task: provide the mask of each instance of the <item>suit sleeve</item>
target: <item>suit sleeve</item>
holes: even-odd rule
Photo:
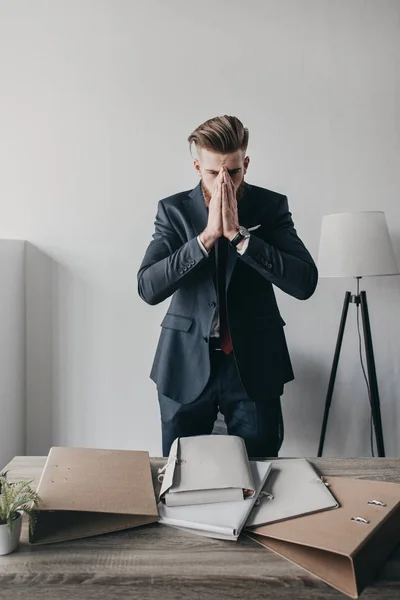
[[[287,197],[283,196],[278,206],[276,216],[272,225],[268,223],[262,224],[266,229],[265,241],[256,236],[251,234],[246,252],[239,258],[258,271],[262,276],[288,294],[300,300],[305,300],[312,296],[316,288],[318,280],[318,270],[310,254],[297,234],[288,205]]]
[[[207,259],[201,249],[196,237],[183,244],[178,234],[171,223],[163,202],[159,200],[157,214],[155,220],[155,230],[137,274],[138,292],[141,298],[150,305],[156,305],[172,295],[182,284],[189,275],[193,273],[197,266]]]

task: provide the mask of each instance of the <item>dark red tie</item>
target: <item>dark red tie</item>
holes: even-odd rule
[[[226,263],[228,248],[228,240],[224,237],[220,237],[218,240],[218,283],[219,305],[220,335],[220,347],[226,354],[230,354],[233,349],[228,323],[227,316],[226,295],[225,291],[226,271]]]

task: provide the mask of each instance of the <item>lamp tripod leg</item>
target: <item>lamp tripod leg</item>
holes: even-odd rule
[[[348,310],[351,298],[351,293],[346,291],[345,295],[337,341],[334,356],[328,388],[325,404],[324,414],[318,452],[318,457],[322,456],[328,420],[332,399],[340,354],[342,345]]]
[[[372,417],[374,425],[378,454],[379,457],[385,457],[384,441],[383,436],[379,395],[374,355],[367,300],[366,291],[360,292],[360,301],[363,327],[368,376]]]

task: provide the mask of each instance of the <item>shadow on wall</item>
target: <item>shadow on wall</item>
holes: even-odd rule
[[[391,238],[394,251],[397,262],[398,267],[400,267],[400,234],[393,234],[395,235],[391,235]]]
[[[300,355],[292,351],[291,356],[293,363],[295,375],[295,380],[287,384],[282,399],[282,408],[285,432],[284,442],[280,452],[280,456],[302,457],[306,456],[313,457],[317,456],[327,389],[330,373],[330,365],[323,364],[322,360],[318,360],[310,355]]]
[[[400,365],[399,361],[400,351],[400,276],[384,277],[387,296],[387,303],[385,307],[388,326],[384,332],[384,338],[387,351],[385,358],[386,371],[383,370],[379,355],[375,357],[377,361],[377,373],[382,413],[383,431],[386,456],[391,457],[400,457],[400,437],[399,433],[400,417]],[[400,234],[390,235],[398,267],[400,268]],[[374,342],[374,330],[372,334]]]
[[[54,268],[56,264],[52,259],[30,243],[26,241],[25,250],[25,299],[26,321],[26,454],[31,455],[43,455],[47,453],[53,442],[53,314],[53,300],[52,296]]]
[[[97,446],[98,439],[104,440],[107,428],[98,409],[99,392],[105,393],[103,373],[107,382],[106,362],[101,363],[104,355],[104,348],[99,337],[102,332],[101,327],[108,327],[108,322],[103,316],[104,304],[94,302],[94,288],[92,282],[76,268],[52,258],[30,243],[26,243],[26,293],[26,391],[27,453],[31,455],[45,455],[52,445],[72,446],[83,445]]]

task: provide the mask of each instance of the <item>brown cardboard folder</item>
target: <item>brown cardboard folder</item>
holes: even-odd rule
[[[42,544],[85,537],[141,526],[158,521],[158,514],[151,473],[149,454],[144,451],[118,450],[67,447],[51,447],[37,489],[38,493],[42,500],[38,512],[38,518],[34,533],[29,540],[31,544]]]
[[[340,504],[339,508],[278,523],[258,527],[245,534],[260,544],[299,565],[335,588],[353,598],[357,598],[366,585],[372,582],[377,572],[400,541],[400,484],[357,479],[334,477],[325,477],[331,491]],[[362,520],[352,520],[359,518],[364,519],[367,523]]]

